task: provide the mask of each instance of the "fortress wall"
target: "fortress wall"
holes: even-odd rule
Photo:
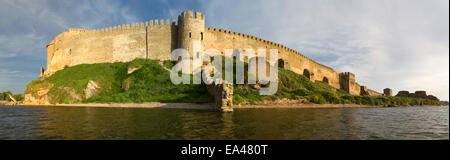
[[[55,50],[52,55],[51,61],[49,62],[48,71],[53,72],[64,68],[64,66],[72,66],[80,64],[87,64],[100,63],[124,61],[132,60],[137,57],[145,57],[145,32],[143,35],[141,30],[137,29],[133,29],[117,31],[109,31],[109,29],[102,29],[98,32],[96,31],[83,33],[75,32],[65,32],[55,38]]]
[[[203,48],[206,50],[211,48],[218,49],[220,52],[225,53],[225,49],[253,49],[257,52],[257,49],[266,49],[267,55],[270,51],[270,49],[278,49],[279,53],[278,58],[281,59],[285,62],[285,68],[290,70],[299,74],[304,74],[304,69],[308,70],[311,74],[310,79],[313,81],[317,80],[322,81],[326,77],[330,85],[336,88],[340,88],[339,76],[340,72],[338,72],[328,67],[318,63],[291,49],[279,44],[261,39],[253,36],[221,29],[213,28],[205,28],[205,39],[203,42]]]
[[[162,60],[170,60],[172,50],[176,49],[177,47],[177,31],[178,27],[175,25],[175,21],[164,20],[160,19],[162,20],[155,20],[150,21],[150,23],[148,29],[148,57],[149,59]]]
[[[305,75],[312,81],[323,81],[334,87],[343,89],[354,95],[359,95],[361,91],[361,86],[355,82],[355,76],[351,73],[343,73],[336,71],[309,58],[294,50],[273,42],[249,35],[216,28],[204,28],[204,15],[199,12],[195,13],[191,10],[181,14],[178,18],[178,25],[175,24],[175,20],[153,20],[145,22],[126,24],[94,30],[80,29],[72,28],[68,31],[60,34],[47,46],[47,69],[44,74],[48,75],[62,69],[66,66],[72,66],[80,64],[106,63],[109,62],[125,62],[130,61],[136,58],[145,58],[159,60],[169,60],[171,56],[171,51],[178,48],[183,48],[192,51],[192,41],[201,40],[204,51],[211,48],[217,49],[224,54],[226,49],[253,49],[256,53],[258,49],[266,49],[267,62],[269,58],[270,49],[278,49],[278,62],[279,66],[297,73]],[[379,93],[368,89],[369,94],[377,95]]]
[[[382,96],[383,94],[373,90],[369,89],[367,90],[370,96]]]
[[[153,21],[122,25],[94,30],[72,29],[57,36],[47,47],[47,69],[46,74],[51,73],[64,68],[64,66],[72,66],[80,64],[87,64],[113,62],[125,62],[130,61],[136,58],[145,58],[166,60],[170,59],[171,50],[176,46],[176,41],[173,37],[176,33],[176,25],[171,25],[168,20],[164,23],[162,19]]]

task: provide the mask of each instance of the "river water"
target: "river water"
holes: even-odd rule
[[[407,107],[385,108],[353,108],[313,109],[237,109],[232,113],[220,113],[213,111],[177,109],[110,108],[58,107],[0,106],[0,139],[126,139],[202,139],[291,139],[295,140],[352,139],[410,139],[414,140],[431,139],[449,139],[449,107]]]

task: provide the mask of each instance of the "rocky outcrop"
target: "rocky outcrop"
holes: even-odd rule
[[[130,87],[131,80],[128,78],[126,79],[122,82],[122,89],[126,91],[128,91]]]
[[[23,103],[30,104],[38,104],[42,105],[42,104],[46,105],[51,104],[51,103],[50,99],[48,95],[40,96],[34,96],[31,94],[25,94],[25,102]]]
[[[98,95],[98,92],[99,94],[101,88],[99,84],[97,82],[90,80],[88,83],[84,92],[85,94],[85,98],[88,99],[92,97],[93,96]]]
[[[27,104],[38,104],[42,105],[42,104],[46,105],[47,104],[51,104],[51,99],[48,95],[49,91],[53,88],[54,85],[50,83],[41,83],[43,84],[35,85],[27,87],[27,90],[26,90],[24,95],[25,97],[24,103]]]
[[[140,69],[141,68],[143,67],[140,65],[139,66],[129,67],[127,69],[127,73],[130,74],[131,74],[136,71]]]

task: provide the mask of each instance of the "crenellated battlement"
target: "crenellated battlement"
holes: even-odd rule
[[[81,33],[92,32],[95,30],[82,29],[76,28],[69,28],[69,32]]]
[[[178,18],[182,20],[183,19],[194,19],[203,20],[205,19],[204,15],[200,12],[195,12],[195,15],[193,10],[190,10],[186,13],[185,11],[181,13],[179,17]]]
[[[342,72],[343,76],[348,77],[354,77],[355,75],[353,73],[349,72]]]
[[[143,22],[139,22],[114,26],[113,26],[91,30],[85,29],[71,28],[70,27],[69,32],[76,33],[107,33],[111,32],[128,31],[134,31],[145,30],[148,26],[148,28],[159,27],[165,27],[169,28],[172,27],[176,27],[176,22],[175,20],[163,19],[154,19],[156,20],[152,20]]]
[[[206,29],[207,31],[211,31],[217,33],[221,33],[233,36],[237,36],[243,38],[253,40],[264,43],[268,48],[276,48],[282,50],[284,50],[290,54],[294,54],[298,55],[303,58],[308,60],[315,64],[320,65],[318,66],[324,67],[330,70],[334,71],[332,68],[324,65],[315,61],[295,50],[287,47],[281,44],[263,39],[262,38],[251,35],[246,34],[237,32],[235,32],[228,30],[219,28],[207,27]]]

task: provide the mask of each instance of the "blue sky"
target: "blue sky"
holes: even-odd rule
[[[349,71],[356,74],[357,82],[378,91],[388,87],[393,89],[395,94],[400,90],[425,90],[443,100],[448,100],[449,94],[449,0],[373,0],[369,1],[343,0],[339,1],[331,0],[282,0],[278,1],[266,0],[229,0],[225,1],[213,0],[180,1],[170,0],[148,1],[128,0],[124,1],[118,0],[41,0],[37,1],[21,0],[0,0],[0,91],[10,90],[17,94],[23,92],[27,83],[39,77],[39,66],[46,66],[46,45],[58,34],[72,28],[82,28],[93,29],[154,19],[175,19],[181,11],[192,9],[203,12],[206,17],[206,26],[222,28],[253,35],[284,44],[319,62],[332,67],[339,71]]]

